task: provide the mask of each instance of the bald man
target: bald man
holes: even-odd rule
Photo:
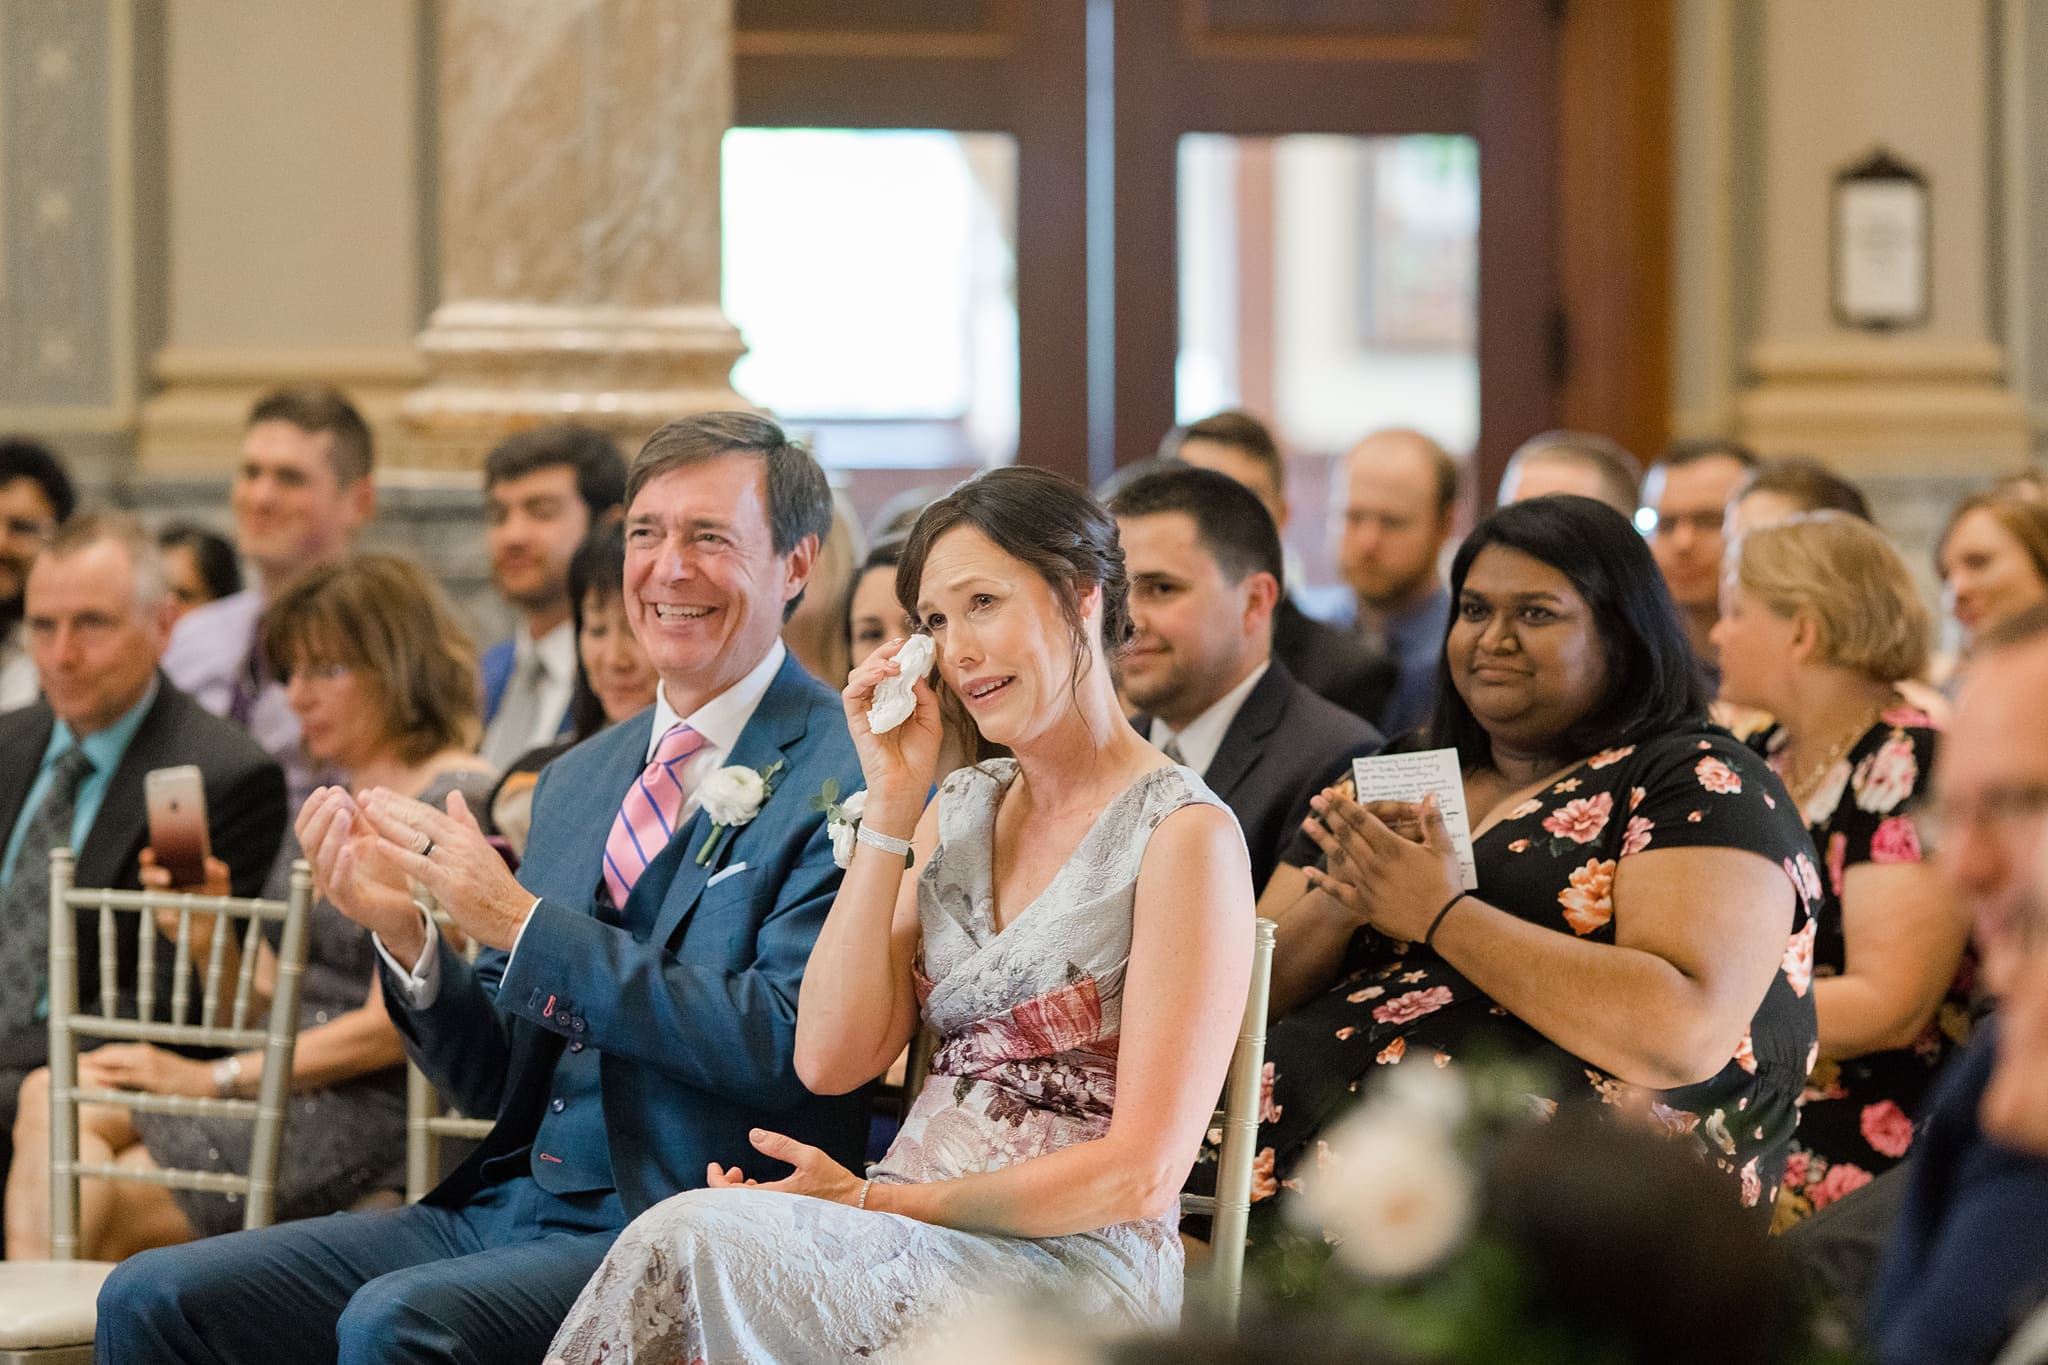
[[[1511,456],[1498,489],[1497,504],[1502,506],[1539,496],[1569,494],[1590,497],[1605,502],[1632,520],[1638,509],[1641,475],[1639,463],[1615,441],[1598,434],[1560,430],[1542,433],[1524,442]]]
[[[1347,456],[1343,531],[1339,546],[1339,567],[1358,599],[1359,629],[1366,638],[1381,642],[1397,663],[1397,679],[1380,728],[1395,738],[1428,721],[1451,602],[1439,571],[1441,553],[1454,525],[1459,478],[1457,463],[1432,439],[1411,429],[1388,429],[1368,435]]]

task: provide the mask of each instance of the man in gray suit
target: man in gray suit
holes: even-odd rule
[[[1250,854],[1255,887],[1263,888],[1283,849],[1307,813],[1309,797],[1347,772],[1351,758],[1377,751],[1382,738],[1370,724],[1299,684],[1273,653],[1273,614],[1284,593],[1281,551],[1275,524],[1257,497],[1230,476],[1186,465],[1163,464],[1124,483],[1109,502],[1118,522],[1132,588],[1130,600],[1135,635],[1124,657],[1123,687],[1127,699],[1144,713],[1139,725],[1169,756],[1197,771],[1238,817]]]

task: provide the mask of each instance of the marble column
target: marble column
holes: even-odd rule
[[[744,345],[720,306],[720,144],[732,111],[731,0],[441,0],[439,36],[439,301],[418,341],[430,378],[406,399],[407,462],[418,468],[470,469],[502,434],[545,420],[570,417],[603,425],[631,446],[661,422],[690,411],[744,405],[727,378]]]

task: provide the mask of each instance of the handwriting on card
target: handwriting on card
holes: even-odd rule
[[[1476,890],[1478,883],[1457,750],[1444,748],[1414,752],[1383,755],[1354,759],[1353,776],[1359,802],[1392,801],[1418,803],[1428,795],[1435,794],[1458,859],[1464,890]]]

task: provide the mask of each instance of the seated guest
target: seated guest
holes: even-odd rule
[[[1284,593],[1274,613],[1273,654],[1304,686],[1381,728],[1398,680],[1397,660],[1354,635],[1313,618]],[[1242,411],[1226,411],[1171,431],[1162,443],[1158,455],[1225,474],[1250,489],[1265,506],[1284,542],[1290,511],[1286,494],[1286,462],[1271,432],[1257,419]]]
[[[851,658],[864,659],[889,640],[907,637],[917,628],[896,597],[897,567],[905,541],[900,537],[879,542],[868,552],[845,597],[844,632]],[[978,759],[999,756],[1002,751],[981,741],[965,715],[947,709],[937,769],[941,777]]]
[[[576,743],[643,710],[655,701],[659,678],[631,628],[623,596],[625,557],[624,532],[617,522],[609,521],[592,530],[569,563],[568,580],[577,655],[570,735],[520,755],[500,779],[487,801],[489,831],[506,839],[515,854],[523,855],[530,829],[532,796],[542,767]]]
[[[1885,1365],[1927,1361],[1992,1362],[2011,1333],[2048,1294],[2048,1243],[2040,1234],[2048,1219],[2048,1095],[2043,1088],[2043,1046],[2048,1043],[2048,934],[2040,876],[2042,772],[2048,768],[2048,730],[2039,701],[2048,685],[2048,614],[2036,610],[1991,633],[1963,683],[1936,791],[1943,863],[1978,916],[1974,928],[1986,972],[2007,1001],[1935,1084],[1906,1169],[1904,1204],[1867,1300],[1870,1356]]]
[[[261,649],[259,625],[264,606],[296,572],[341,558],[375,511],[372,434],[355,407],[338,391],[321,385],[279,389],[260,397],[252,408],[229,493],[238,552],[254,569],[256,582],[245,590],[192,610],[178,621],[162,665],[167,676],[208,710],[242,725],[285,771],[289,809],[297,812],[319,777],[301,750],[297,718]],[[268,890],[282,896],[289,860],[281,858]]]
[[[440,589],[417,566],[391,555],[367,555],[316,568],[293,581],[265,610],[262,646],[277,666],[312,760],[333,768],[358,790],[381,785],[437,801],[454,791],[480,801],[492,776],[470,750],[477,733],[474,652]],[[374,1190],[401,1186],[405,1131],[403,1051],[383,1004],[368,933],[323,899],[314,907],[301,986],[300,1023],[275,1192],[279,1220],[310,1217],[347,1208]],[[138,1183],[86,1179],[79,1186],[79,1255],[104,1260],[240,1228],[244,1210],[225,1196]],[[91,1105],[80,1116],[81,1159],[127,1166],[246,1170],[251,1130],[247,1122]],[[210,1062],[179,1056],[149,1044],[112,1043],[80,1059],[82,1084],[168,1095],[251,1097],[265,1063],[261,1048]],[[10,1178],[8,1252],[16,1260],[48,1256],[47,1074],[37,1073],[24,1088],[15,1142],[45,1160],[18,1162]],[[204,894],[228,894],[229,869],[213,860]],[[238,970],[239,950],[230,944],[226,971]],[[258,980],[270,980],[275,968],[259,963]],[[152,867],[154,884],[168,886],[168,878]]]
[[[1635,1100],[1736,1178],[1746,1206],[1774,1197],[1817,1035],[1809,982],[1810,912],[1821,892],[1810,844],[1780,782],[1756,755],[1707,722],[1703,696],[1668,595],[1640,536],[1622,515],[1588,499],[1556,495],[1501,508],[1468,536],[1451,566],[1455,608],[1431,742],[1457,749],[1474,840],[1478,889],[1468,893],[1434,807],[1384,802],[1365,808],[1340,789],[1319,796],[1307,831],[1328,862],[1292,881],[1309,889],[1290,904],[1275,904],[1286,884],[1277,876],[1264,901],[1280,925],[1273,1007],[1284,1014],[1269,1038],[1277,1118],[1265,1132],[1283,1174],[1376,1066],[1513,1056],[1551,1076],[1545,1099]]]
[[[24,1076],[47,1061],[48,855],[54,845],[73,849],[79,886],[139,889],[139,858],[148,840],[143,779],[153,769],[196,764],[201,770],[210,842],[234,894],[257,894],[275,858],[286,817],[283,777],[278,768],[237,726],[210,716],[157,672],[170,628],[170,606],[156,545],[136,520],[120,513],[87,513],[67,523],[29,572],[25,623],[43,700],[0,718],[0,1073],[0,1172],[11,1153],[17,1096]],[[102,967],[131,985],[134,963],[101,964],[95,930],[79,934],[81,989],[96,996]],[[48,1127],[30,1125],[38,1154],[46,1149]],[[42,1161],[23,1161],[24,1174],[45,1179]],[[46,1220],[47,1206],[25,1210]],[[25,1211],[9,1199],[9,1216]]]
[[[1794,456],[1760,462],[1726,505],[1724,521],[1724,545],[1757,526],[1777,524],[1799,514],[1827,510],[1840,512],[1864,521],[1874,521],[1866,497],[1858,487],[1811,457]]]
[[[0,440],[0,713],[33,703],[37,695],[36,669],[22,629],[23,599],[29,570],[60,524],[70,516],[76,503],[72,483],[56,456],[40,443],[20,438]]]
[[[1599,434],[1561,430],[1542,433],[1524,442],[1511,455],[1497,491],[1496,505],[1505,506],[1532,498],[1562,493],[1590,497],[1606,503],[1627,518],[1634,518],[1640,505],[1641,469],[1636,459],[1616,442]]]
[[[843,610],[848,593],[867,552],[860,522],[843,494],[835,493],[833,521],[820,550],[819,562],[811,580],[785,624],[783,634],[784,643],[813,677],[836,689],[842,687],[851,665],[843,628]]]
[[[575,691],[577,648],[567,576],[571,559],[592,528],[617,517],[626,478],[625,461],[610,435],[577,423],[557,423],[517,433],[495,447],[485,460],[486,538],[494,586],[519,615],[513,636],[486,649],[482,661],[485,730],[480,752],[501,771],[534,747],[551,743],[571,726],[569,711]]]
[[[242,591],[243,584],[241,569],[232,544],[221,535],[191,523],[177,523],[163,529],[157,538],[177,619],[195,608]]]
[[[1708,440],[1675,443],[1652,465],[1643,482],[1643,507],[1635,514],[1638,527],[1647,534],[1654,559],[1667,584],[1694,655],[1705,674],[1710,696],[1718,691],[1718,670],[1711,634],[1718,615],[1726,513],[1729,502],[1758,463],[1753,453],[1736,442]]]
[[[1236,815],[1250,853],[1253,887],[1262,887],[1308,811],[1309,797],[1348,772],[1351,758],[1378,750],[1381,738],[1369,724],[1302,687],[1271,653],[1272,611],[1283,590],[1280,546],[1270,519],[1255,497],[1234,479],[1206,470],[1165,465],[1122,485],[1108,507],[1117,520],[1130,585],[1131,640],[1123,654],[1123,696],[1142,710],[1139,728],[1171,760],[1194,769]]]
[[[1751,741],[1782,779],[1809,831],[1823,874],[1811,929],[1820,1059],[1807,1083],[1775,1222],[1782,1228],[1888,1169],[1906,1155],[1934,1072],[1967,1033],[1969,974],[1959,975],[1968,927],[1924,857],[1917,812],[1933,775],[1937,736],[1930,719],[1897,691],[1924,663],[1932,625],[1907,568],[1880,532],[1866,522],[1828,511],[1745,534],[1732,551],[1715,638],[1722,658],[1725,699],[1771,712],[1777,724]]]
[[[1936,561],[1954,618],[1963,631],[1966,658],[1970,640],[2048,599],[2048,504],[1987,493],[1970,496],[1959,502],[1937,542]]]
[[[903,552],[898,599],[932,633],[940,682],[986,738],[1016,755],[952,773],[931,801],[941,730],[939,698],[918,678],[910,720],[877,736],[865,720],[878,684],[899,672],[890,644],[855,668],[843,698],[869,792],[859,842],[806,974],[798,1010],[797,1071],[813,1091],[849,1092],[884,1071],[922,1018],[940,1039],[929,1080],[884,1160],[863,1179],[814,1149],[770,1131],[752,1135],[762,1158],[795,1166],[792,1175],[749,1189],[740,1166],[711,1168],[711,1189],[681,1195],[640,1217],[619,1239],[556,1337],[551,1359],[806,1361],[900,1356],[917,1332],[969,1311],[982,1291],[1050,1292],[1084,1319],[1170,1326],[1179,1314],[1183,1273],[1176,1195],[1212,1109],[1232,1048],[1248,977],[1252,900],[1243,847],[1229,813],[1188,769],[1170,763],[1122,719],[1109,659],[1128,632],[1125,577],[1114,524],[1086,494],[1043,471],[1017,467],[986,471],[922,513]]]
[[[109,1360],[266,1363],[281,1360],[534,1360],[629,1218],[747,1155],[749,1132],[772,1125],[848,1160],[863,1148],[867,1102],[811,1095],[792,1065],[798,981],[840,878],[816,796],[828,780],[850,791],[860,772],[837,699],[789,660],[778,636],[786,604],[801,590],[831,510],[823,471],[771,421],[730,411],[673,421],[648,439],[628,476],[627,615],[662,678],[656,705],[551,763],[535,795],[533,841],[515,879],[455,794],[444,811],[379,788],[360,797],[324,787],[300,814],[297,830],[327,896],[377,937],[384,1001],[430,1080],[462,1113],[499,1116],[478,1149],[420,1204],[306,1221],[141,1254],[115,1270],[99,1296],[97,1348]],[[415,905],[415,882],[482,952],[469,963]]]
[[[1411,430],[1395,429],[1373,433],[1352,450],[1346,461],[1346,497],[1339,560],[1345,578],[1358,597],[1358,628],[1363,635],[1384,641],[1400,672],[1380,725],[1389,735],[1402,736],[1428,722],[1428,708],[1435,695],[1442,637],[1450,616],[1450,597],[1440,577],[1439,562],[1456,518],[1459,477],[1456,463],[1433,439]]]

